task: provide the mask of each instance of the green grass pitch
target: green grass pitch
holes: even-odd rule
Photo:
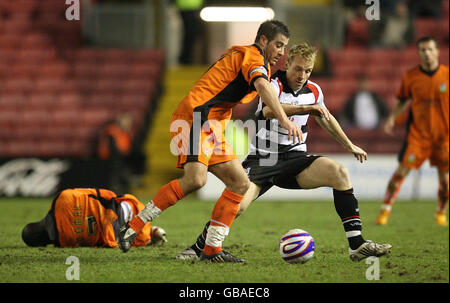
[[[63,283],[92,282],[113,283],[117,282],[160,283],[374,283],[449,283],[449,228],[434,225],[435,201],[421,202],[399,201],[395,204],[389,225],[381,227],[373,222],[381,204],[369,201],[360,201],[360,212],[363,222],[363,234],[366,239],[391,243],[393,247],[390,256],[379,258],[379,280],[366,280],[366,273],[371,265],[363,261],[356,263],[349,260],[347,243],[343,229],[332,202],[307,202],[255,201],[246,212],[234,222],[229,235],[224,243],[224,247],[234,254],[247,260],[247,264],[208,264],[198,261],[179,261],[174,258],[176,253],[188,246],[194,241],[209,218],[213,206],[213,202],[202,202],[190,197],[164,212],[154,223],[167,231],[169,242],[160,247],[144,247],[130,250],[126,255],[118,249],[94,248],[29,248],[22,242],[20,234],[24,225],[41,219],[49,209],[51,199],[4,198],[0,200],[0,282],[16,283],[41,282]],[[282,234],[293,228],[301,228],[311,233],[315,239],[316,249],[314,257],[306,264],[291,265],[281,259],[278,250],[278,242]],[[66,280],[66,272],[70,265],[65,264],[69,255],[79,258],[80,280]]]

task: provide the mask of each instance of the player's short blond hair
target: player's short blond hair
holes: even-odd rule
[[[317,48],[312,46],[305,42],[291,47],[288,53],[286,60],[289,63],[291,63],[295,56],[301,56],[305,61],[314,63],[316,59],[318,50]]]

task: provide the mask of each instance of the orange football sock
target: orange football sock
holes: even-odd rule
[[[162,211],[171,206],[175,204],[184,197],[184,193],[181,188],[178,179],[176,179],[167,184],[160,188],[152,200],[155,206],[159,208]]]
[[[173,205],[184,197],[184,193],[180,187],[178,179],[176,179],[167,184],[160,188],[153,199],[153,205],[157,207],[162,211],[169,207]],[[128,224],[135,232],[139,233],[146,224],[140,217],[136,215]],[[146,212],[145,208],[142,212]]]
[[[440,183],[438,193],[438,212],[440,212],[444,213],[446,210],[448,206],[449,202],[449,183],[447,182],[445,183]]]
[[[145,224],[145,223],[142,219],[137,216],[134,216],[134,218],[128,222],[129,226],[137,233],[138,233],[144,228]]]
[[[387,205],[392,206],[392,205],[395,201],[401,188],[401,186],[404,180],[404,178],[394,173],[388,185],[383,202],[384,205]]]

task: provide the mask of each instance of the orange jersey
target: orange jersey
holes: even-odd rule
[[[423,145],[426,143],[427,145],[448,143],[449,129],[449,67],[441,64],[435,74],[429,75],[423,71],[419,66],[405,73],[402,80],[401,86],[396,96],[401,100],[412,99],[408,135],[408,141],[414,141]]]
[[[270,66],[264,57],[261,49],[256,45],[249,46],[235,46],[231,48],[213,65],[209,68],[195,84],[187,95],[180,103],[173,114],[172,120],[179,119],[183,119],[191,123],[193,118],[193,113],[197,112],[201,114],[201,119],[202,123],[208,120],[230,120],[233,107],[239,103],[247,103],[253,100],[257,94],[253,86],[253,82],[259,77],[263,77],[268,80],[270,76]]]
[[[61,192],[54,203],[54,214],[60,247],[78,247],[82,246],[95,247],[117,247],[114,230],[112,223],[118,219],[117,215],[113,209],[106,207],[97,199],[92,196],[98,196],[96,189],[68,189]],[[127,202],[131,208],[134,214],[136,214],[145,207],[137,198],[132,195],[128,194],[118,197],[114,192],[103,189],[99,189],[100,196],[110,203],[120,203]],[[151,227],[148,222],[133,244],[133,246],[141,246],[149,244]]]

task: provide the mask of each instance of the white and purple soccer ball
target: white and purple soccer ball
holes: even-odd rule
[[[279,249],[282,259],[289,263],[305,263],[313,257],[315,249],[315,243],[313,237],[307,232],[301,229],[292,229],[283,235],[279,243]]]

